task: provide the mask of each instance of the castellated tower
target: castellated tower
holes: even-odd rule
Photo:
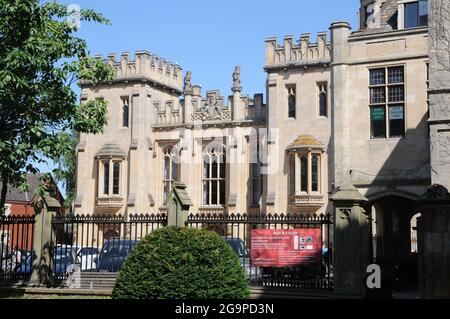
[[[193,210],[201,210],[207,198],[211,200],[208,206],[209,211],[223,212],[230,207],[246,211],[247,199],[244,195],[238,196],[237,185],[246,185],[247,180],[240,182],[239,179],[249,178],[244,159],[231,168],[227,185],[222,177],[220,192],[213,186],[204,193],[202,178],[203,166],[204,136],[210,134],[223,140],[223,148],[235,147],[227,153],[236,158],[246,157],[252,131],[264,125],[266,111],[262,94],[257,94],[251,97],[241,93],[240,76],[241,67],[237,65],[231,78],[233,95],[224,98],[218,90],[206,91],[206,97],[202,97],[201,86],[191,83],[191,71],[186,72],[184,82],[181,67],[146,51],[139,51],[130,59],[130,53],[123,53],[118,62],[115,54],[110,54],[106,61],[117,70],[116,77],[111,81],[94,86],[81,82],[81,102],[103,97],[108,103],[108,124],[101,135],[82,134],[77,149],[77,192],[74,205],[76,214],[122,214],[126,218],[131,214],[165,212],[165,199],[174,181],[186,182],[188,192],[195,202]],[[244,152],[237,146],[244,143]],[[201,137],[195,136],[200,131]],[[205,140],[212,140],[211,135]]]
[[[108,55],[107,62],[118,70],[116,78],[108,83],[104,83],[94,86],[81,83],[81,103],[98,98],[102,98],[108,101],[108,122],[103,135],[91,135],[81,134],[79,144],[77,148],[77,191],[75,203],[75,212],[84,214],[101,213],[122,214],[126,212],[125,207],[133,207],[137,211],[143,211],[145,207],[151,207],[153,199],[150,191],[152,181],[143,177],[148,176],[146,170],[151,170],[151,164],[142,165],[143,161],[151,162],[154,143],[151,127],[157,120],[157,114],[167,111],[182,117],[179,98],[182,92],[182,69],[178,65],[145,51],[140,51],[135,53],[133,61],[128,53],[123,53],[118,62],[115,54]]]

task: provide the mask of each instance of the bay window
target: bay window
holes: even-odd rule
[[[293,143],[288,146],[287,150],[289,158],[289,205],[320,207],[323,203],[323,193],[321,180],[322,178],[322,167],[323,155],[325,148],[318,140],[311,136],[299,136]]]
[[[124,191],[123,186],[123,181],[125,180],[124,173],[126,170],[123,169],[126,157],[126,153],[121,150],[117,144],[105,144],[101,150],[95,155],[98,162],[98,176],[97,180],[98,186],[97,190],[98,194],[97,199],[97,205],[104,207],[114,207],[123,205],[123,195]]]

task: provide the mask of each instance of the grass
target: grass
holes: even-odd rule
[[[107,296],[84,295],[71,295],[39,294],[18,294],[16,293],[8,294],[2,293],[4,294],[0,294],[0,299],[111,299],[111,297]]]

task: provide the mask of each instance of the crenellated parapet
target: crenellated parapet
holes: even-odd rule
[[[180,94],[182,93],[182,68],[177,64],[164,59],[154,54],[152,54],[146,51],[136,51],[132,60],[128,52],[122,53],[119,60],[117,59],[117,55],[114,53],[109,54],[105,62],[112,66],[114,66],[117,72],[116,77],[113,81],[119,82],[126,81],[141,81],[160,86],[166,89],[172,90]],[[98,56],[96,58],[102,58],[104,57]]]
[[[300,40],[296,41],[295,40],[294,36],[285,36],[284,41],[282,46],[278,45],[276,37],[266,39],[266,59],[265,68],[268,69],[280,67],[284,67],[294,65],[304,65],[325,63],[329,63],[331,60],[331,45],[327,38],[328,32],[321,32],[317,34],[317,39],[316,43],[311,42],[311,37],[309,33],[303,34],[300,36]]]
[[[202,97],[199,95],[194,97],[191,101],[194,111],[192,118],[193,122],[201,121],[202,122],[227,121],[233,121],[233,96],[228,96],[227,100],[222,96],[218,90],[206,91],[206,97]],[[265,116],[265,104],[263,104],[263,94],[255,94],[253,99],[246,95],[240,97],[240,107],[244,109],[244,120],[264,120]]]

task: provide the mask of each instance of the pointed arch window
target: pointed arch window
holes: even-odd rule
[[[328,116],[328,104],[327,83],[318,83],[319,99],[319,116],[326,117]]]
[[[173,183],[179,181],[180,169],[180,163],[178,153],[178,148],[175,146],[165,147],[163,154],[163,200],[165,200],[172,189]]]
[[[122,127],[124,127],[128,128],[129,126],[129,98],[127,97],[122,97]]]
[[[295,119],[296,117],[296,89],[294,85],[289,85],[291,86],[287,86],[287,91],[288,97],[287,102],[288,100],[288,118],[292,118]]]
[[[205,147],[203,155],[203,205],[210,206],[225,205],[226,185],[226,158],[224,146],[219,144],[212,144]]]

